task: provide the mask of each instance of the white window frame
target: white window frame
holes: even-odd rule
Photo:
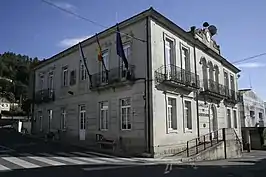
[[[62,82],[63,86],[63,87],[67,87],[69,84],[69,77],[68,79],[69,75],[68,77],[69,73],[68,75],[69,71],[68,73],[68,67],[66,66],[67,67],[63,67],[63,69],[62,73],[63,71],[62,75],[63,79],[62,77],[63,83]]]
[[[87,80],[87,73],[85,65],[83,59],[80,63],[80,80],[83,81]],[[85,61],[86,62],[87,62],[86,58]]]
[[[128,64],[130,63],[131,53],[131,45],[130,43],[126,43],[124,44],[123,45],[123,50],[125,54],[125,56],[128,62]],[[120,70],[121,78],[125,78],[127,77],[126,73],[127,74],[126,70],[125,65],[121,57],[119,57],[120,59],[119,58],[120,64]]]
[[[190,54],[190,48],[185,45],[181,43],[180,44],[180,52],[181,66],[183,67],[180,67],[186,71],[190,72],[191,70]],[[187,52],[187,57],[184,53],[184,50],[188,51]]]
[[[183,109],[184,107],[183,112],[184,110],[183,114],[184,112],[183,116],[183,120],[184,132],[192,132],[193,130],[193,123],[192,116],[193,118],[192,113],[192,101],[190,100],[184,100],[183,104],[183,106],[184,104]],[[189,118],[191,123],[191,128],[188,127],[188,126]],[[190,107],[188,108],[186,105],[186,103],[189,103]],[[191,117],[188,117],[189,116]]]
[[[61,124],[61,130],[66,130],[66,119],[67,113],[65,108],[61,108],[61,122],[60,120]]]
[[[166,113],[167,117],[166,118],[167,128],[167,132],[169,133],[173,132],[177,132],[177,99],[173,97],[168,96],[167,98],[166,107]],[[171,100],[169,99],[174,100],[175,105],[169,104],[169,100]],[[172,114],[173,111],[176,114]]]
[[[48,117],[48,130],[50,131],[51,130],[51,126],[53,118],[53,110],[52,109],[48,109],[47,111]]]
[[[49,71],[48,80],[48,85],[49,97],[52,98],[54,89],[54,74],[52,70],[50,73]]]
[[[80,130],[86,130],[86,105],[79,105],[79,115],[80,117],[79,122],[79,126]],[[82,115],[84,117],[83,128],[81,125],[81,119]]]
[[[42,73],[40,76],[40,87],[39,85],[40,90],[43,90],[44,88],[44,75]]]
[[[120,116],[121,126],[121,130],[125,131],[126,130],[132,130],[132,115],[131,117],[132,113],[132,102],[131,98],[123,98],[119,100],[120,104]],[[124,100],[128,100],[129,101],[129,105],[122,105],[122,104]],[[123,119],[123,110],[125,110],[125,114],[126,116],[124,121]],[[127,128],[123,128],[123,124],[125,121],[126,127]]]
[[[108,83],[108,80],[105,69],[102,62],[100,62],[100,75],[101,83],[104,84]],[[102,53],[102,59],[104,62],[106,69],[109,70],[109,50],[104,50]]]
[[[99,116],[100,130],[104,131],[108,130],[109,126],[109,102],[107,101],[103,101],[99,103],[100,107]]]

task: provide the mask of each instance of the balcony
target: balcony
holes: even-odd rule
[[[226,91],[226,95],[225,100],[227,103],[236,104],[239,102],[240,102],[241,97],[240,97],[239,93],[234,90],[227,88]]]
[[[155,78],[158,83],[162,83],[172,87],[178,87],[183,89],[192,91],[192,90],[201,88],[200,87],[199,76],[194,73],[191,72],[181,68],[174,65],[164,65],[155,71]]]
[[[200,94],[205,96],[206,97],[210,97],[214,99],[221,100],[225,98],[226,98],[226,94],[227,90],[225,86],[213,80],[210,79],[206,80],[208,79],[204,80],[203,81],[203,87],[200,93]]]
[[[107,71],[103,71],[92,75],[92,83],[91,88],[92,90],[104,88],[122,86],[133,82],[135,78],[135,74],[134,72],[135,66],[131,65],[129,65],[129,70],[127,70],[123,67],[119,67],[113,68]]]
[[[45,90],[40,90],[35,93],[35,103],[38,104],[51,102],[55,100],[55,96],[54,89],[43,89]]]

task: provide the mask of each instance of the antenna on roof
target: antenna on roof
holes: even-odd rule
[[[118,23],[118,12],[116,12],[116,23]]]
[[[252,89],[252,87],[251,78],[249,74],[249,79],[250,89]]]

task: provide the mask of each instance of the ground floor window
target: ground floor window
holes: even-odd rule
[[[120,109],[121,125],[121,129],[124,130],[130,130],[132,128],[131,115],[131,99],[129,98],[123,98],[125,99],[120,99]]]
[[[100,102],[100,130],[108,130],[108,124],[109,114],[108,105],[108,101],[103,101],[105,102]]]
[[[184,125],[185,131],[190,130],[192,130],[192,118],[191,111],[192,113],[191,108],[191,101],[185,101],[184,104]]]
[[[167,125],[168,131],[175,130],[177,130],[177,119],[176,104],[176,99],[174,98],[168,97],[167,102]]]

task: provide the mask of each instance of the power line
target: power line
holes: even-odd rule
[[[265,53],[263,53],[252,56],[239,60],[231,62],[234,64],[237,64],[245,61],[252,60],[252,59],[266,55],[266,51]]]
[[[105,28],[110,28],[108,27],[103,25],[97,22],[82,16],[76,13],[74,13],[74,12],[61,7],[49,1],[45,0],[40,0],[43,2],[60,10],[64,12],[72,15],[76,17],[91,23],[98,26]],[[118,32],[115,30],[109,29],[117,33],[119,33],[127,36],[134,39],[138,40],[142,42],[146,42],[148,41],[138,38],[137,38],[133,36],[126,34],[127,33]]]

